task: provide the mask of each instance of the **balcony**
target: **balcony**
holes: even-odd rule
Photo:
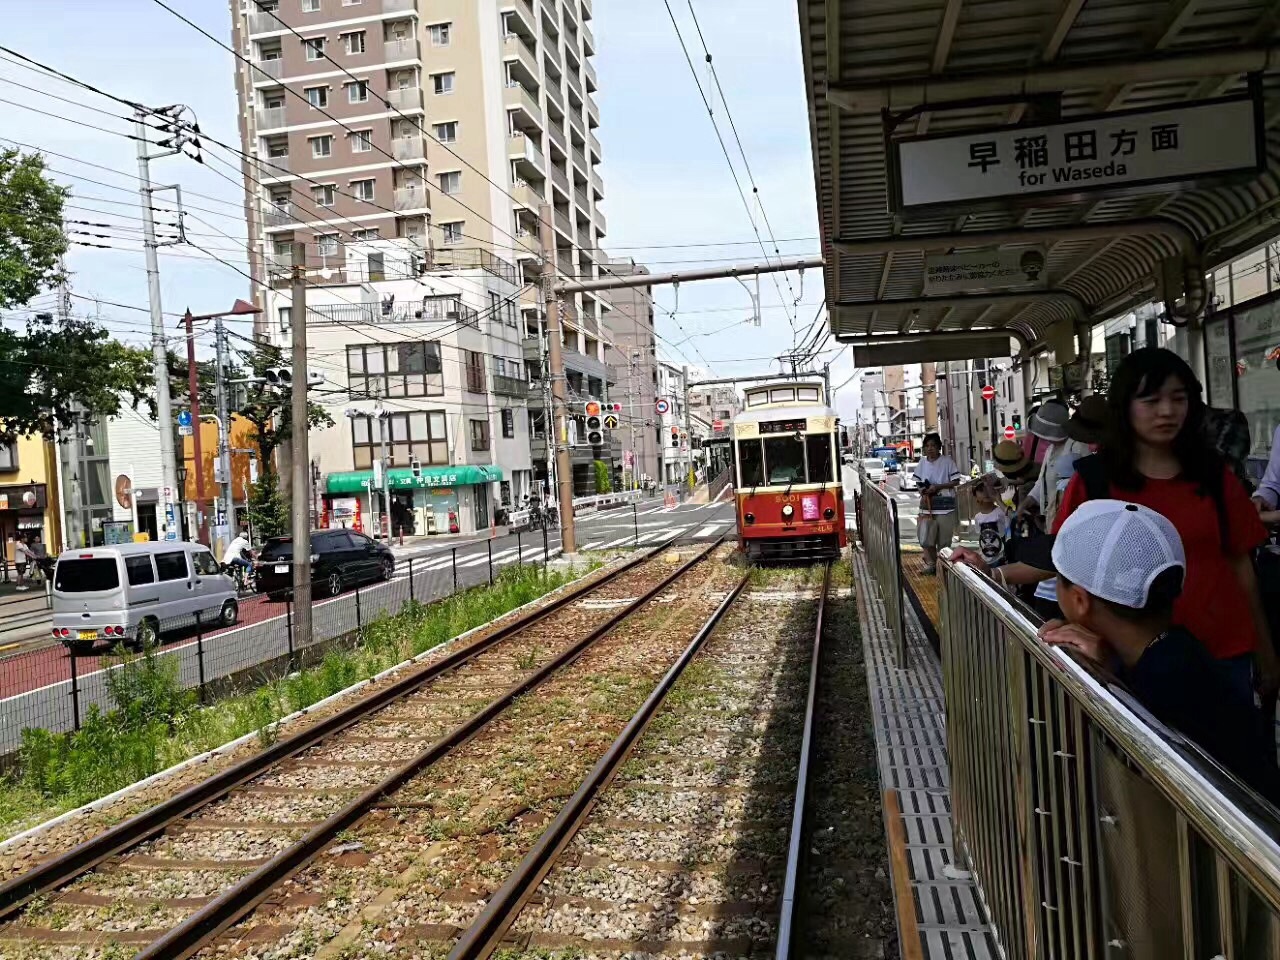
[[[410,87],[408,88],[395,88],[388,91],[385,99],[391,108],[403,112],[409,111],[418,112],[424,110],[423,93],[420,87]]]
[[[575,186],[574,191],[574,195],[579,209],[589,216],[590,210],[590,202],[586,190],[581,186]]]
[[[553,145],[558,148],[562,157],[568,155],[568,148],[565,135],[562,128],[558,122],[551,122],[546,128]]]
[[[575,237],[572,220],[567,212],[562,212],[557,206],[554,210],[554,219],[555,227],[571,240]],[[572,274],[572,264],[570,263],[564,272]]]
[[[510,9],[514,11],[519,24],[526,32],[528,39],[535,39],[537,35],[537,17],[534,11],[532,3],[527,0],[509,0],[502,5],[504,10]]]
[[[596,232],[599,237],[605,236],[607,232],[606,226],[607,222],[605,216],[597,206],[594,212],[594,221]]]
[[[587,56],[591,56],[595,54],[596,48],[594,35],[587,21],[583,19],[580,24],[580,27],[583,39],[584,51]]]
[[[270,202],[265,207],[263,211],[263,218],[264,228],[268,231],[281,228],[301,222],[302,218],[296,206],[291,202],[278,203]]]
[[[276,107],[262,108],[255,110],[255,123],[259,131],[286,127],[286,107]]]
[[[290,158],[288,154],[273,156],[261,157],[256,161],[260,178],[277,178],[290,176]]]
[[[597,202],[604,198],[604,194],[602,176],[594,169],[592,169],[589,178],[593,195]]]
[[[263,11],[250,13],[247,15],[248,29],[250,35],[284,31],[287,29],[272,13]]]
[[[590,127],[595,128],[600,126],[600,115],[598,105],[590,95],[586,98],[588,122]]]
[[[580,319],[577,306],[572,299],[565,299],[560,301],[560,307],[562,319],[575,327],[580,328]]]
[[[536,213],[545,200],[527,181],[517,181],[513,186],[511,194],[518,205]]]
[[[264,258],[264,267],[269,274],[276,275],[291,272],[293,264],[291,251],[287,250],[266,254]]]
[[[418,135],[409,137],[395,138],[391,140],[393,157],[398,160],[421,160],[426,158],[426,139]]]
[[[417,9],[417,0],[383,0],[382,11],[384,14],[393,13],[410,13],[416,15]]]
[[[557,167],[553,166],[551,169],[552,181],[555,186],[560,190],[566,199],[570,196],[570,189],[568,177],[566,172],[561,170]]]
[[[508,63],[513,77],[528,87],[534,87],[538,85],[540,73],[536,56],[525,40],[516,34],[507,34],[503,41],[503,60]]]
[[[394,62],[414,60],[420,59],[419,44],[417,40],[412,38],[393,40],[384,42],[384,60],[389,63]]]
[[[581,85],[575,70],[566,70],[565,75],[570,92],[576,95],[580,102],[583,98],[583,93]]]
[[[517,167],[524,179],[529,180],[545,180],[546,174],[546,168],[545,157],[539,145],[531,138],[518,131],[509,138],[509,153],[512,159],[517,160]]]
[[[584,76],[588,92],[593,92],[598,89],[598,75],[594,64],[588,60],[583,63]]]
[[[548,34],[544,31],[542,36],[545,54],[554,63],[558,66],[562,65],[562,60],[558,40]]]
[[[586,161],[585,154],[579,147],[575,146],[571,151],[575,167],[581,173],[584,178],[589,176],[589,172],[590,168]]]
[[[283,74],[284,60],[280,57],[269,59],[260,59],[253,63],[254,69],[253,80],[254,84],[280,80]]]
[[[491,377],[492,387],[492,392],[498,395],[521,399],[527,397],[528,385],[525,381],[518,378],[495,374]]]
[[[594,132],[588,131],[588,140],[593,164],[599,162],[602,156],[601,149],[601,145],[599,139]]]
[[[417,211],[430,209],[431,204],[429,191],[423,186],[411,185],[394,189],[393,194],[393,208],[395,212]]]
[[[558,83],[549,78],[544,85],[547,95],[549,104],[554,105],[562,116],[564,112],[564,99]]]
[[[526,122],[535,126],[540,130],[544,127],[543,112],[536,99],[524,85],[518,82],[510,82],[504,90],[504,103],[507,108],[516,110],[523,113]]]

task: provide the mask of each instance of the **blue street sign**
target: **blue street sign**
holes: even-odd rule
[[[190,411],[184,410],[179,412],[178,417],[178,425],[184,427],[190,427],[192,423],[192,419]]]

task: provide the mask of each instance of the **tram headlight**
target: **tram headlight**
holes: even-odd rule
[[[794,508],[792,504],[788,503],[783,505],[781,512],[782,517],[787,520],[790,520],[794,514]]]
[[[825,519],[829,521],[833,519],[835,515],[834,508],[829,507],[824,510],[823,515]]]
[[[755,518],[754,514],[750,513],[746,513],[744,516],[744,520],[747,525],[751,525],[755,523]]]

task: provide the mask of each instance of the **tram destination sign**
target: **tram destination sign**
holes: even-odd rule
[[[1053,124],[1010,127],[893,141],[893,197],[896,209],[978,205],[1012,199],[1087,192],[1136,193],[1259,171],[1266,165],[1260,98],[1253,95],[1079,117]]]

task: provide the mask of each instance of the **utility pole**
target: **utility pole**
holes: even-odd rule
[[[552,395],[554,438],[556,457],[562,552],[567,557],[576,556],[576,535],[573,511],[572,468],[568,443],[567,416],[567,396],[563,361],[559,295],[555,287],[557,264],[552,223],[552,208],[548,203],[539,206],[542,279],[545,290],[548,343],[548,376]]]
[[[682,368],[682,384],[684,408],[686,458],[686,472],[681,486],[689,487],[689,477],[693,472],[693,466],[690,395],[689,390],[689,367],[685,364]]]
[[[631,489],[638,489],[637,475],[638,461],[638,453],[636,449],[636,439],[635,422],[636,418],[635,401],[638,360],[638,351],[631,350],[628,354],[628,385],[627,400],[629,443],[631,458],[630,478],[631,482]]]
[[[380,524],[385,519],[386,529],[386,542],[390,542],[394,533],[391,522],[391,504],[389,490],[389,474],[388,435],[387,412],[383,407],[382,399],[378,396],[375,400],[376,415],[379,422],[380,454],[382,465],[381,473],[382,477],[382,514],[380,518]]]
[[[293,649],[297,650],[310,643],[312,635],[310,511],[307,398],[308,389],[307,366],[306,295],[306,244],[295,241],[292,245],[292,300],[291,304],[292,350],[291,468],[292,480],[291,502],[293,561],[293,606],[292,611]]]
[[[196,540],[209,545],[209,540],[206,515],[201,435],[202,431],[202,422],[200,414],[198,372],[195,355],[194,334],[194,318],[189,308],[184,315],[187,347],[189,403],[192,427],[193,455],[193,470],[195,474],[195,484],[197,527]]]
[[[237,533],[236,516],[231,471],[230,431],[231,427],[228,392],[226,384],[227,360],[228,353],[223,318],[218,316],[215,320],[216,360],[215,389],[217,413],[221,422],[218,453],[222,476],[221,493],[228,535],[233,539]]]
[[[158,268],[157,241],[152,207],[153,199],[149,168],[151,156],[148,151],[147,133],[148,127],[143,121],[149,115],[145,110],[137,109],[134,123],[139,173],[139,183],[151,320],[152,351],[157,415],[159,426],[162,475],[162,514],[160,518],[160,537],[164,540],[180,540],[180,530],[174,502],[177,484],[177,476],[173,434],[173,416],[168,374],[168,364]],[[193,435],[197,435],[198,421],[193,419]]]

